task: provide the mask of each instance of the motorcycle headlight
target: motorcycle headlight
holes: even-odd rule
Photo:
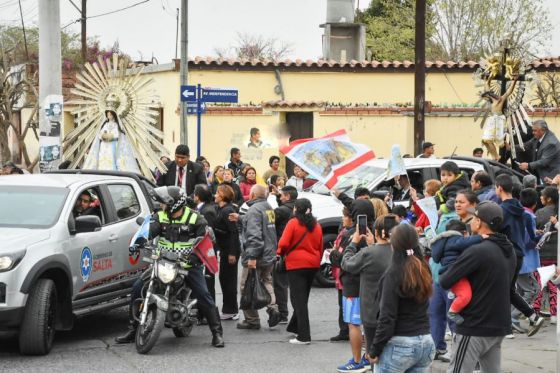
[[[175,278],[177,274],[177,269],[175,265],[170,263],[163,262],[163,263],[159,262],[157,266],[157,275],[160,280],[164,283],[167,284],[173,281]]]

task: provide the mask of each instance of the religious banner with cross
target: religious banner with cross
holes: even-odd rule
[[[536,72],[531,70],[525,62],[519,52],[508,47],[509,41],[503,41],[503,51],[482,59],[474,77],[476,86],[483,89],[479,92],[481,98],[477,104],[483,102],[482,109],[475,117],[475,121],[481,119],[482,137],[482,142],[487,149],[489,155],[496,160],[500,158],[499,151],[507,142],[510,146],[512,154],[512,159],[516,159],[515,145],[519,145],[523,151],[523,134],[528,133],[528,129],[531,125],[531,121],[524,106],[524,97],[530,83],[536,80]],[[528,103],[529,110],[535,111]]]

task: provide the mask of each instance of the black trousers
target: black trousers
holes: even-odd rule
[[[339,335],[342,336],[348,337],[349,335],[349,329],[348,325],[345,321],[344,323],[343,312],[343,298],[342,291],[340,288],[338,291],[337,289],[338,297],[339,312],[338,317],[339,331]]]
[[[311,341],[308,307],[309,296],[314,277],[318,269],[298,269],[288,271],[288,277],[290,294],[290,298],[294,312],[287,327],[287,331],[297,334],[299,341]]]
[[[216,298],[215,289],[215,275],[205,270],[204,273],[205,278],[208,290],[215,302]]]
[[[510,301],[513,306],[527,317],[531,316],[535,311],[527,303],[521,296],[517,291],[516,286],[518,275],[520,270],[523,263],[523,257],[517,256],[517,260],[516,265],[514,277],[513,277],[510,289]]]
[[[277,272],[273,270],[272,274],[273,280],[273,285],[276,301],[277,306],[278,304],[278,309],[282,317],[287,318],[289,314],[288,307],[288,277],[287,272]]]
[[[229,264],[228,259],[228,255],[221,251],[220,250],[219,279],[223,294],[223,300],[222,313],[229,314],[236,314],[239,312],[237,299],[238,279],[238,258],[237,256],[235,264]]]

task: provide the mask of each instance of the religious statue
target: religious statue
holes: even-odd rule
[[[105,112],[105,118],[97,135],[86,157],[82,168],[86,169],[130,171],[131,172],[140,173],[135,154],[126,134],[121,125],[117,113],[113,110],[107,109]]]
[[[486,86],[486,91],[481,94],[481,97],[487,101],[491,106],[491,113],[484,123],[483,127],[482,144],[486,147],[488,152],[494,160],[499,160],[500,157],[498,153],[499,148],[503,146],[505,138],[505,134],[506,118],[503,111],[505,103],[514,90],[517,83],[517,78],[515,78],[508,88],[505,94],[499,96],[493,92],[488,84]]]
[[[151,88],[152,79],[142,75],[143,67],[129,66],[129,60],[114,54],[109,60],[99,57],[96,63],[85,63],[85,70],[77,75],[77,82],[71,92],[80,98],[67,104],[73,106],[77,127],[65,136],[63,144],[64,159],[71,161],[69,168],[80,167],[84,169],[113,170],[126,171],[139,173],[150,179],[154,178],[152,171],[154,168],[162,173],[168,171],[159,158],[168,153],[163,146],[163,132],[156,127],[158,120],[160,105],[158,97]]]
[[[487,149],[491,157],[496,160],[500,159],[500,148],[507,144],[507,148],[511,150],[511,158],[516,160],[515,145],[518,145],[523,151],[523,144],[522,133],[528,133],[527,128],[531,125],[531,121],[524,107],[524,99],[526,90],[531,91],[531,87],[537,79],[535,70],[530,71],[530,65],[524,62],[521,52],[508,47],[509,40],[505,40],[503,44],[504,48],[502,52],[483,58],[480,63],[480,68],[474,73],[475,85],[484,89],[480,93],[480,100],[485,102],[480,111],[475,117],[475,121],[481,118],[482,138],[482,143]],[[529,103],[525,104],[533,111]]]

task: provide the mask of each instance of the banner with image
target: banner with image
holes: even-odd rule
[[[39,167],[41,172],[45,172],[57,169],[62,156],[61,141],[61,131],[63,127],[63,95],[49,95],[44,100],[39,113],[39,128],[40,132],[39,143],[39,154],[40,152]]]
[[[301,139],[292,142],[287,146],[281,147],[280,151],[284,154],[292,161],[329,188],[331,188],[335,186],[340,176],[350,172],[366,162],[375,158],[374,152],[365,145],[353,143],[350,139],[345,130],[340,130],[320,138]]]

